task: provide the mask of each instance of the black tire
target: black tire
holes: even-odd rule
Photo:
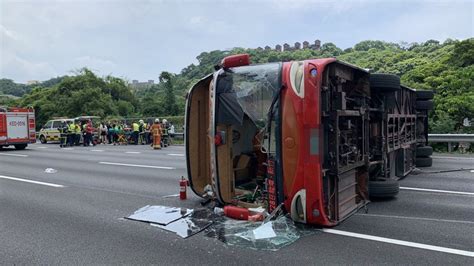
[[[374,89],[381,92],[392,92],[400,90],[400,79],[398,76],[391,74],[385,74],[377,73],[375,74],[370,74],[370,87]]]
[[[396,196],[399,192],[399,183],[397,180],[391,179],[380,179],[373,181],[369,181],[369,185],[368,187],[369,193],[369,197],[374,198],[392,198]]]
[[[24,150],[27,146],[27,144],[17,144],[13,146],[16,148],[14,149],[19,150]]]
[[[416,109],[419,110],[432,110],[434,105],[432,100],[427,100],[425,101],[416,101]]]
[[[39,139],[41,140],[39,141],[43,144],[46,144],[47,142],[47,141],[44,135],[41,135]]]
[[[419,157],[428,157],[432,155],[433,153],[433,148],[430,146],[424,146],[420,147],[417,147],[416,150],[416,156]]]
[[[429,100],[433,99],[434,95],[434,92],[429,90],[417,90],[416,93],[416,99],[419,100]]]
[[[432,165],[432,158],[430,157],[419,157],[417,158],[416,159],[416,167],[431,167]]]

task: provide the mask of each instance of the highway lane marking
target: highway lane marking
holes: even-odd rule
[[[19,157],[28,157],[28,155],[21,154],[9,153],[0,153],[0,155],[8,156]]]
[[[419,243],[388,238],[356,233],[345,231],[338,230],[334,229],[328,229],[324,228],[320,230],[326,233],[334,234],[339,235],[357,238],[375,241],[404,246],[417,248],[434,251],[453,254],[458,255],[470,257],[474,257],[474,252],[463,250],[449,248]]]
[[[176,154],[175,154],[172,153],[167,155],[171,156],[186,156],[183,154]]]
[[[129,151],[124,153],[128,154],[139,154],[142,152],[131,151]]]
[[[431,189],[420,188],[408,187],[400,187],[400,189],[405,190],[417,191],[428,192],[442,193],[451,194],[456,194],[463,195],[474,196],[474,192],[470,192],[454,191],[443,190]]]
[[[420,220],[427,221],[444,222],[453,223],[470,224],[474,224],[474,222],[472,221],[457,220],[441,219],[430,218],[420,217],[401,216],[393,215],[372,214],[366,214],[358,213],[355,215],[360,216],[366,216],[375,217],[388,218],[393,219],[391,218],[400,219]]]
[[[177,169],[173,167],[157,166],[145,165],[129,164],[123,163],[105,162],[99,162],[99,164],[112,165],[122,166],[133,167],[147,168],[160,169],[172,170]]]
[[[0,178],[5,179],[18,181],[30,183],[47,186],[58,188],[62,188],[66,186],[50,183],[37,181],[26,179],[14,177],[0,175]]]
[[[432,158],[439,159],[457,159],[455,160],[459,159],[472,160],[474,160],[474,157],[457,157],[441,156],[431,156]]]

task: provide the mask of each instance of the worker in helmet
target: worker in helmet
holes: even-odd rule
[[[162,134],[161,133],[162,145],[163,147],[167,147],[169,144],[168,124],[168,121],[165,119],[163,119],[162,122],[161,126],[161,130]]]
[[[139,128],[140,128],[138,123],[135,120],[132,124],[132,131],[133,129],[132,134],[133,144],[136,145],[138,144],[139,132]]]
[[[145,140],[145,125],[143,120],[139,120],[139,135],[138,140],[139,138],[138,142],[141,144],[144,144]]]
[[[161,149],[161,126],[159,118],[156,118],[154,123],[151,128],[151,130],[153,138],[152,147],[155,149]]]

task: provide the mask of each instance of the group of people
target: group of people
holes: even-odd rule
[[[80,146],[81,134],[83,138],[83,145],[85,146],[96,145],[96,141],[93,138],[94,128],[91,121],[89,120],[87,121],[70,121],[67,123],[63,121],[62,127],[60,130],[61,137],[60,142],[60,147],[71,146]]]
[[[136,145],[141,144],[149,144],[156,148],[155,138],[159,137],[159,147],[165,147],[172,144],[172,139],[174,138],[175,128],[173,124],[165,119],[161,121],[157,118],[153,123],[146,123],[142,120],[134,121],[129,125],[125,122],[101,122],[96,129],[94,128],[91,121],[77,122],[73,122],[71,121],[67,124],[64,123],[62,132],[61,133],[61,140],[60,147],[80,145],[81,135],[83,136],[83,145],[87,146],[99,144],[108,144],[113,145],[128,144],[132,144]]]

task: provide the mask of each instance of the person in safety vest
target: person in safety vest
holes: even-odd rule
[[[161,129],[162,133],[161,136],[162,142],[162,146],[165,147],[169,146],[170,140],[169,142],[168,125],[168,121],[165,119],[162,120]]]
[[[61,123],[61,127],[59,128],[60,136],[60,147],[66,147],[68,143],[68,126],[66,122],[64,121],[62,122]]]
[[[68,124],[68,131],[67,142],[69,146],[73,146],[75,142],[75,137],[76,127],[73,121],[69,121]]]
[[[132,138],[135,146],[136,145],[138,144],[139,130],[139,125],[135,120],[132,124]]]
[[[155,149],[161,149],[161,127],[160,120],[157,118],[154,123],[151,127],[152,136],[153,138],[152,147]]]
[[[139,142],[140,144],[144,144],[146,142],[145,139],[145,134],[146,126],[143,120],[139,120],[139,138],[138,136]]]
[[[77,121],[75,125],[75,134],[74,141],[76,146],[79,146],[81,135],[81,127],[79,123],[79,121]]]

